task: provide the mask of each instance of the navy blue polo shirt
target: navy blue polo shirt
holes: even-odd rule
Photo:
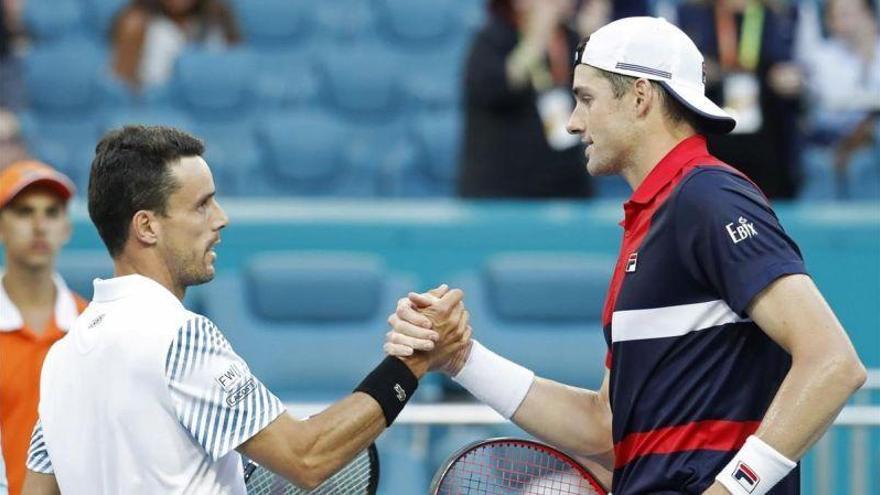
[[[615,495],[702,493],[758,426],[791,364],[790,356],[749,319],[746,309],[754,297],[778,277],[806,272],[798,246],[786,234],[764,195],[748,178],[710,155],[703,136],[694,136],[679,143],[652,170],[625,205],[624,238],[602,315],[607,345],[615,457],[613,488]],[[798,494],[799,490],[799,467],[772,489],[772,494]]]

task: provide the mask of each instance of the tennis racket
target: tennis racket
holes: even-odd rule
[[[590,472],[569,456],[551,447],[535,441],[509,438],[499,438],[479,441],[468,445],[450,457],[437,472],[431,486],[430,495],[606,495],[606,491]]]
[[[373,443],[368,448],[358,454],[353,460],[315,489],[310,491],[299,488],[292,484],[284,478],[261,466],[251,461],[244,466],[244,478],[248,495],[375,495],[377,490],[379,478],[379,462],[377,450]]]

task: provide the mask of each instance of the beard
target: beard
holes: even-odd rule
[[[177,284],[182,287],[187,287],[204,284],[210,281],[214,278],[214,271],[206,259],[207,252],[198,253],[190,250],[181,252],[171,252],[168,261]]]

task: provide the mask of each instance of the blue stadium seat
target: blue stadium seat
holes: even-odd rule
[[[310,49],[304,49],[275,51],[261,49],[252,51],[251,56],[255,71],[252,75],[253,92],[257,97],[261,111],[277,111],[281,109],[289,109],[315,103],[318,99],[320,94],[319,83],[314,61],[314,55]]]
[[[452,43],[459,33],[462,22],[460,16],[461,6],[457,0],[423,0],[419,1],[403,0],[376,0],[374,4],[381,35],[393,43],[398,44],[402,50],[406,50],[424,47],[433,49],[440,45]]]
[[[303,41],[308,34],[313,23],[313,5],[316,3],[309,0],[241,0],[234,3],[238,21],[241,27],[244,40],[249,44],[260,49],[276,49],[280,47],[288,48]]]
[[[351,125],[351,138],[344,157],[348,170],[355,170],[372,177],[375,185],[375,194],[382,196],[402,196],[400,189],[403,185],[401,179],[409,171],[413,171],[417,156],[417,149],[406,127],[408,121],[398,120],[384,125],[365,124]]]
[[[58,258],[58,271],[62,276],[69,288],[87,300],[91,300],[93,293],[93,279],[98,278],[106,279],[113,276],[113,262],[106,250],[64,250]]]
[[[376,178],[372,160],[356,161],[351,160],[352,134],[348,125],[339,119],[322,112],[312,111],[297,112],[271,115],[263,119],[258,128],[258,142],[266,154],[267,169],[273,178],[277,193],[311,196],[319,195],[372,196],[376,194]]]
[[[266,191],[264,172],[261,168],[262,153],[258,144],[253,124],[246,121],[241,123],[226,123],[200,122],[194,125],[193,132],[205,142],[206,149],[204,157],[211,168],[218,194],[222,197],[232,195],[256,195]]]
[[[414,157],[407,164],[407,168],[399,168],[397,174],[389,178],[393,196],[413,197],[436,196],[452,196],[454,191],[462,129],[461,113],[455,111],[425,112],[416,117],[409,131],[413,135]]]
[[[24,75],[31,109],[42,114],[64,115],[77,118],[85,114],[92,114],[110,104],[125,102],[124,90],[105,74],[108,55],[105,49],[85,40],[72,40],[57,43],[46,47],[38,46],[27,55],[24,62]]]
[[[387,273],[380,259],[368,254],[348,253],[281,252],[259,254],[251,260],[240,277],[223,275],[205,286],[204,301],[206,312],[229,339],[235,349],[248,363],[254,373],[274,392],[287,401],[335,400],[349,393],[382,358],[383,334],[387,327],[386,317],[395,307],[397,298],[414,288],[413,283],[405,277]]]
[[[876,146],[865,148],[854,154],[846,171],[842,174],[838,174],[834,166],[834,156],[833,151],[830,147],[810,146],[804,150],[802,162],[804,171],[804,180],[799,197],[804,200],[880,200],[880,147]]]
[[[315,9],[314,13],[316,24],[318,29],[319,37],[331,40],[364,41],[363,40],[375,38],[376,34],[375,19],[375,14],[369,2],[361,0],[336,0],[330,1],[315,2]]]
[[[124,7],[131,2],[128,0],[80,0],[84,2],[85,22],[93,37],[98,40],[107,43],[111,38],[111,30],[116,19]]]
[[[464,52],[462,47],[454,47],[450,49],[422,54],[405,54],[401,56],[403,66],[407,68],[401,82],[404,88],[408,100],[416,109],[443,110],[460,107],[463,84],[463,70]]]
[[[850,189],[849,187],[850,198],[856,200],[863,200],[876,201],[880,200],[880,145],[875,142],[872,146],[863,148],[853,156],[849,165]]]
[[[174,74],[168,88],[171,103],[188,112],[196,119],[205,120],[209,119],[213,120],[238,121],[249,116],[255,105],[252,80],[253,61],[248,52],[241,49],[234,49],[222,51],[199,49],[185,51],[177,60]]]
[[[499,354],[532,369],[540,376],[573,385],[594,389],[599,386],[604,374],[604,360],[607,348],[602,331],[601,312],[614,260],[608,257],[566,253],[510,253],[493,255],[487,262],[480,276],[465,276],[450,285],[462,287],[467,295],[475,337]]]
[[[70,37],[81,37],[85,34],[83,6],[79,0],[27,0],[24,4],[23,21],[29,34],[39,42],[46,42],[53,43]]]
[[[173,108],[161,106],[137,107],[126,106],[109,110],[106,114],[103,123],[103,131],[130,125],[166,126],[173,127],[193,132],[194,128],[193,121],[187,114]]]
[[[95,147],[100,136],[100,125],[96,116],[85,114],[77,118],[62,116],[47,116],[34,112],[24,112],[19,114],[22,135],[29,151],[37,158],[57,168],[70,177],[76,185],[79,194],[83,194],[87,189],[89,171]]]
[[[330,109],[334,110],[349,118],[367,122],[387,122],[396,118],[401,108],[402,81],[398,58],[379,43],[333,43],[325,46],[319,51],[320,71],[326,93],[325,97]]]

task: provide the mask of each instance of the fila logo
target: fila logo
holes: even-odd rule
[[[637,259],[639,253],[635,252],[629,255],[625,268],[625,272],[630,273],[635,272],[637,267]]]
[[[752,493],[760,481],[760,478],[749,466],[739,461],[732,475],[735,480],[749,493]]]
[[[745,217],[739,217],[737,223],[739,224],[735,227],[733,222],[727,224],[726,229],[734,244],[738,244],[740,242],[758,235],[753,223],[748,221]]]
[[[405,391],[401,385],[396,383],[394,386],[394,390],[396,394],[396,396],[399,402],[403,402],[405,401],[407,396]]]

